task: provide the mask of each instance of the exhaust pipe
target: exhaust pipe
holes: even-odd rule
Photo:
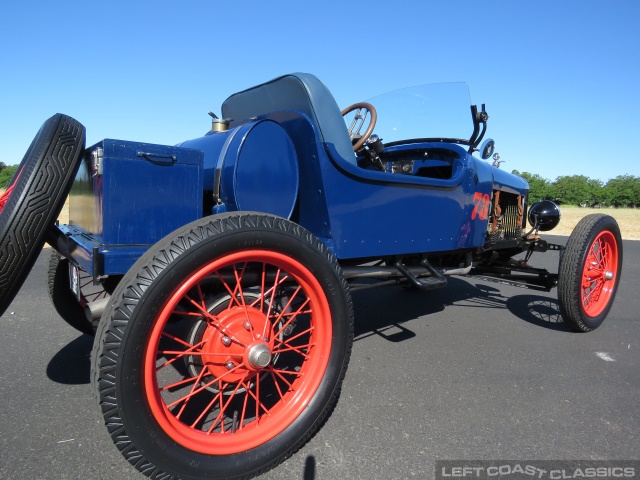
[[[85,314],[88,321],[93,323],[94,321],[99,320],[102,316],[111,297],[107,297],[93,302],[88,303],[85,307]]]

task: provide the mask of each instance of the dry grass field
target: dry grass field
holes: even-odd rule
[[[623,239],[632,240],[640,240],[640,209],[622,208],[618,209],[614,208],[599,208],[599,209],[568,206],[561,206],[561,219],[559,225],[554,230],[548,233],[564,235],[569,235],[580,219],[589,214],[594,213],[600,213],[610,215],[616,219],[620,227]]]
[[[640,240],[640,209],[629,209],[603,208],[599,209],[575,207],[571,206],[561,206],[561,220],[559,226],[549,233],[563,235],[569,235],[580,219],[589,214],[594,213],[601,213],[613,216],[618,222],[620,226],[623,238],[630,240]],[[68,201],[63,208],[59,220],[61,224],[67,224],[69,220]],[[4,192],[0,189],[0,194]]]

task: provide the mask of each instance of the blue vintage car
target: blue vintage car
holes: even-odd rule
[[[48,277],[53,306],[70,325],[96,337],[92,358],[92,376],[107,431],[125,458],[143,473],[154,478],[246,478],[264,472],[292,454],[314,434],[336,403],[352,349],[354,316],[350,292],[356,289],[395,285],[417,289],[445,288],[448,276],[472,274],[542,290],[557,288],[562,317],[575,330],[585,332],[598,328],[610,310],[620,278],[622,246],[618,223],[607,215],[591,215],[581,221],[564,247],[544,241],[539,233],[553,229],[560,219],[559,207],[548,201],[527,205],[528,182],[499,168],[493,140],[484,139],[488,117],[485,107],[471,106],[465,84],[445,84],[400,90],[340,110],[328,88],[313,75],[296,72],[229,96],[206,135],[171,146],[107,139],[85,149],[85,127],[61,113],[45,122],[29,149],[9,189],[0,199],[0,314],[10,303],[46,241],[54,247]],[[558,274],[529,265],[533,252],[561,250]],[[54,224],[67,194],[70,199],[70,225]],[[461,113],[468,129],[458,130]],[[449,100],[460,91],[465,102]]]

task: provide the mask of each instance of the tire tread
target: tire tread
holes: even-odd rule
[[[56,114],[45,122],[31,144],[19,167],[20,173],[16,178],[13,191],[0,214],[0,305],[0,315],[4,312],[17,293],[36,260],[39,253],[44,244],[47,231],[54,223],[61,210],[74,178],[84,150],[85,138],[85,128],[73,118],[62,114]]]

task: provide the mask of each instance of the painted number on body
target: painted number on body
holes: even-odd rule
[[[474,206],[471,216],[471,220],[475,220],[477,216],[481,220],[486,220],[488,217],[491,200],[489,194],[483,194],[480,192],[474,192],[473,202]]]

